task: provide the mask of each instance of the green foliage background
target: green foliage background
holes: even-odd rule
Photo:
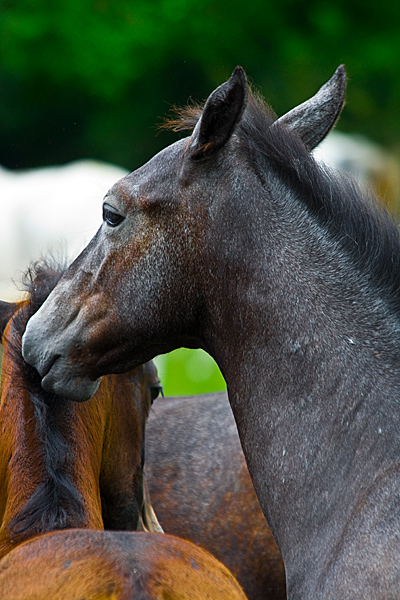
[[[213,88],[227,78],[237,64],[241,64],[279,115],[312,95],[329,78],[340,63],[345,63],[349,75],[348,102],[340,123],[340,129],[361,132],[392,147],[399,145],[400,51],[400,4],[397,0],[368,3],[357,0],[251,0],[247,2],[233,0],[0,0],[0,164],[10,168],[24,168],[64,162],[80,158],[99,158],[133,170],[174,139],[171,133],[157,134],[156,126],[172,104],[185,104],[190,97],[203,101]]]
[[[400,3],[395,0],[367,3],[356,0],[310,0],[306,3],[295,0],[252,0],[246,3],[238,0],[49,0],[0,0],[0,164],[14,168],[61,162],[81,157],[100,158],[133,169],[170,141],[167,132],[157,137],[155,127],[171,104],[184,104],[190,96],[200,101],[240,63],[245,68],[250,78],[263,92],[279,115],[314,93],[342,61],[346,64],[350,78],[347,107],[341,119],[341,128],[360,131],[388,144],[397,144],[399,138],[400,56]]]

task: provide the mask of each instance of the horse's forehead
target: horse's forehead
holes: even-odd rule
[[[148,196],[160,193],[165,193],[177,178],[179,172],[178,167],[182,162],[184,150],[187,144],[187,140],[179,140],[161,151],[149,160],[146,164],[124,177],[115,184],[108,193],[107,196],[125,194],[132,198],[137,198],[143,195]]]

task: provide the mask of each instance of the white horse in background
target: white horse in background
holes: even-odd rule
[[[57,256],[61,256],[68,262],[72,261],[81,251],[102,223],[102,198],[108,190],[117,180],[126,175],[127,171],[119,167],[92,160],[81,160],[64,165],[20,171],[8,170],[0,167],[0,203],[1,207],[0,238],[0,299],[12,301],[22,298],[18,284],[29,263],[50,252]]]
[[[333,130],[313,152],[316,159],[325,163],[338,170],[351,175],[357,179],[362,187],[372,187],[376,195],[383,200],[390,212],[398,219],[400,215],[400,166],[399,157],[391,153],[362,135],[358,134],[348,134]]]

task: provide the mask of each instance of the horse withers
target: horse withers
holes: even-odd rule
[[[29,300],[13,304],[4,302],[0,303],[0,323],[3,334],[3,359],[1,377],[0,424],[0,558],[24,540],[36,534],[54,530],[75,527],[161,531],[151,506],[143,478],[144,431],[151,404],[160,391],[160,382],[154,365],[150,362],[124,375],[109,375],[104,377],[93,399],[86,403],[72,403],[44,392],[36,371],[24,362],[20,353],[21,337],[28,319],[43,301],[61,275],[58,269],[42,263],[31,275]]]
[[[250,90],[243,69],[236,68],[230,79],[212,93],[203,107],[185,112],[173,127],[192,129],[191,135],[165,149],[140,168],[116,183],[103,200],[103,225],[28,324],[23,340],[23,356],[39,370],[43,388],[83,400],[95,392],[97,378],[116,369],[123,372],[159,354],[181,346],[202,347],[214,357],[226,381],[230,402],[254,487],[285,562],[288,597],[292,600],[400,598],[400,505],[399,488],[400,438],[400,232],[378,201],[359,190],[354,182],[316,163],[310,152],[334,125],[343,105],[346,79],[343,66],[312,98],[278,119]]]

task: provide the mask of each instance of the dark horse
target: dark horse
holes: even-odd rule
[[[30,300],[14,304],[0,302],[0,332],[4,330],[0,406],[0,558],[21,542],[39,533],[72,527],[161,530],[153,513],[143,481],[144,432],[151,404],[161,388],[155,367],[152,363],[148,363],[124,375],[110,375],[103,378],[100,387],[91,401],[79,404],[63,401],[42,389],[37,372],[24,362],[21,356],[21,337],[28,319],[42,303],[62,274],[57,270],[43,263],[31,276],[29,283]]]
[[[173,534],[196,543],[210,552],[229,568],[242,586],[249,600],[286,600],[285,574],[281,556],[262,512],[250,478],[226,392],[187,397],[165,398],[153,404],[146,429],[146,454],[145,473],[153,507],[166,533]]]
[[[288,597],[292,599],[400,598],[400,498],[399,494],[400,422],[400,233],[383,208],[348,181],[317,165],[309,151],[330,130],[342,107],[346,75],[342,66],[314,98],[277,120],[249,89],[244,72],[239,66],[228,81],[211,94],[202,110],[192,110],[177,127],[194,127],[192,135],[165,149],[144,166],[116,183],[104,199],[104,223],[26,328],[23,347],[24,357],[40,371],[43,388],[83,400],[95,392],[98,377],[105,373],[126,370],[177,346],[202,347],[214,357],[224,376],[248,467],[262,508],[285,561]]]

